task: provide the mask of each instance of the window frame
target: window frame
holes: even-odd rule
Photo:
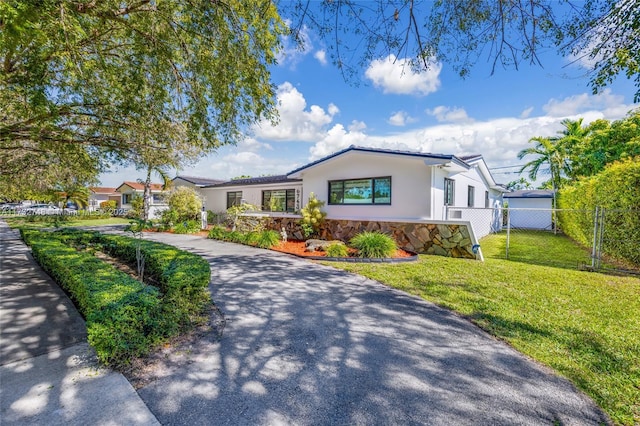
[[[475,201],[475,187],[470,185],[468,185],[467,198],[467,207],[471,207],[470,208],[474,207]]]
[[[448,178],[444,178],[444,206],[451,206],[455,205],[455,180]]]
[[[122,196],[121,201],[123,205],[128,204],[130,204],[134,194],[130,193],[123,193]]]
[[[227,191],[226,196],[227,194],[227,209],[228,209],[234,206],[237,206],[242,204],[242,191]],[[231,196],[232,198],[233,196],[234,200],[234,201],[230,203]]]
[[[341,205],[364,206],[388,206],[392,204],[392,176],[379,176],[375,177],[369,177],[345,179],[328,180],[328,205]],[[361,181],[364,180],[371,180],[371,202],[361,203],[344,203],[344,189],[347,182]],[[389,200],[388,202],[376,202],[376,198],[375,194],[376,190],[376,180],[384,180],[382,179],[388,180],[389,194],[388,196]],[[337,184],[337,183],[342,185],[342,193],[341,202],[332,202],[332,184]]]
[[[489,191],[485,191],[485,208],[489,208],[490,206],[490,202]]]
[[[295,206],[296,192],[295,188],[287,188],[285,189],[278,189],[262,190],[261,203],[261,211],[269,212],[284,213],[295,213]],[[266,208],[265,197],[265,193],[270,193],[269,196],[270,198],[273,192],[282,192],[283,190],[285,193],[285,202],[283,211],[274,211]]]

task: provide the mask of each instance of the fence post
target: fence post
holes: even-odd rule
[[[506,258],[508,261],[509,257],[509,253],[510,237],[510,229],[511,215],[509,211],[509,208],[506,209],[507,217],[507,229],[506,248]]]
[[[593,237],[591,261],[591,268],[595,270],[596,266],[596,255],[597,251],[598,233],[598,222],[599,208],[597,205],[594,212]]]

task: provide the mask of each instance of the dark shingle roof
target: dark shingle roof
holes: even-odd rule
[[[172,180],[181,179],[197,186],[202,186],[213,185],[226,182],[223,180],[217,179],[213,179],[198,177],[179,175]]]
[[[216,187],[237,186],[246,185],[269,184],[279,183],[296,182],[300,182],[302,179],[290,179],[285,175],[276,175],[274,176],[265,176],[250,178],[246,178],[236,179],[215,184],[211,185],[207,185],[206,187]]]
[[[454,155],[424,153],[413,151],[406,151],[377,148],[363,147],[352,145],[347,148],[315,161],[298,168],[288,173],[290,175],[311,167],[348,152],[351,151],[388,154],[427,158],[432,158],[453,161],[469,169],[469,165],[464,162],[461,158]]]

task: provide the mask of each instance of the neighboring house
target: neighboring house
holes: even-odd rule
[[[267,176],[252,178],[237,179],[201,188],[199,191],[203,196],[206,208],[216,213],[225,211],[230,207],[244,203],[255,205],[262,211],[271,214],[283,214],[299,212],[302,206],[302,181],[298,179],[291,179],[284,175]]]
[[[121,200],[121,194],[116,192],[116,188],[106,187],[88,187],[89,191],[88,208],[89,211],[94,211],[100,208],[100,203],[111,200],[116,201],[116,206],[119,207]]]
[[[144,184],[130,181],[125,181],[115,190],[120,193],[120,203],[119,207],[127,210],[132,208],[131,201],[134,197],[143,197],[144,193]],[[161,211],[165,210],[168,206],[164,199],[165,192],[162,184],[156,183],[152,183],[150,187],[149,214],[149,218],[159,218]]]
[[[517,228],[543,230],[552,230],[553,226],[552,213],[554,191],[550,190],[519,190],[503,194],[503,197],[508,204],[510,227]]]

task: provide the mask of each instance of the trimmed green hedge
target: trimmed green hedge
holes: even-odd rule
[[[99,249],[129,264],[135,263],[136,240],[124,236],[100,234],[96,232],[67,230],[52,232],[22,229],[21,233],[26,243],[31,246],[35,258],[50,275],[71,295],[87,322],[88,338],[101,361],[114,366],[126,364],[132,357],[146,354],[156,345],[193,325],[193,320],[198,319],[210,302],[209,294],[207,289],[210,278],[209,264],[200,257],[168,245],[142,240],[141,247],[145,257],[145,274],[160,282],[160,289],[145,285],[109,264],[98,259],[90,251],[81,248]]]
[[[245,232],[237,231],[230,231],[221,226],[217,225],[212,227],[209,231],[208,238],[218,240],[253,246],[256,247],[268,249],[276,245],[280,242],[280,235],[275,231],[269,230]]]
[[[558,194],[558,208],[563,209],[576,209],[572,211],[560,211],[559,220],[563,232],[578,242],[588,246],[593,242],[594,212],[596,206],[604,208],[606,212],[605,219],[605,236],[603,248],[606,254],[615,258],[631,262],[640,266],[640,252],[638,248],[640,241],[640,156],[610,164],[601,172],[591,177],[580,180],[568,187],[563,188]]]

